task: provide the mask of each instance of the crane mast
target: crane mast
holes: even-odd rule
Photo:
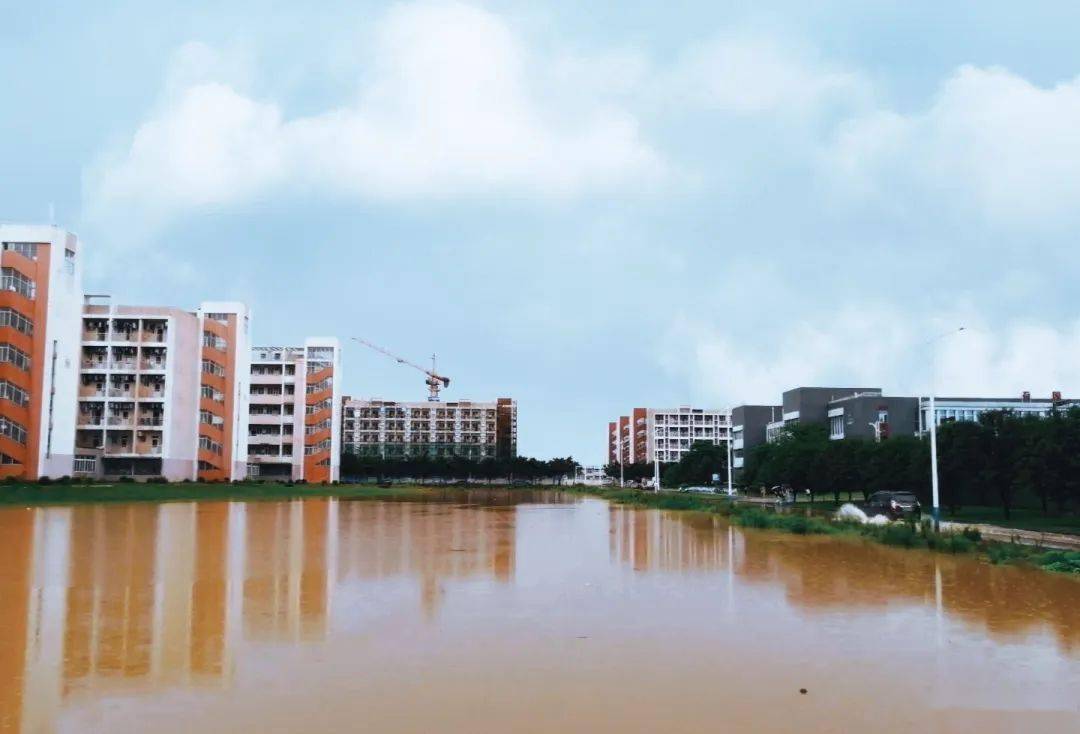
[[[440,390],[450,385],[450,378],[440,375],[436,371],[436,356],[432,355],[432,366],[430,370],[423,367],[395,354],[384,348],[358,337],[351,337],[354,341],[393,359],[400,364],[408,366],[421,372],[426,376],[425,383],[428,387],[429,392],[428,401],[438,402]]]

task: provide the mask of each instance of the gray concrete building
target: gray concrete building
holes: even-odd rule
[[[743,468],[747,456],[753,448],[766,442],[766,426],[782,418],[782,405],[741,405],[732,409],[732,468],[737,471]]]

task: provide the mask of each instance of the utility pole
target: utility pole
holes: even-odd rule
[[[729,497],[734,496],[733,483],[733,448],[732,444],[733,438],[732,428],[733,424],[732,417],[732,412],[729,408],[728,415],[727,438],[727,493]]]
[[[928,404],[928,416],[930,436],[932,499],[932,512],[933,524],[935,531],[940,530],[940,502],[936,429],[937,421],[936,415],[935,396],[936,390],[937,342],[946,337],[964,331],[966,327],[962,326],[938,336],[928,342],[931,350],[931,369],[930,392]]]

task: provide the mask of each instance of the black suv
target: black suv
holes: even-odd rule
[[[919,519],[921,515],[921,506],[915,495],[909,492],[901,492],[883,491],[874,493],[866,500],[864,510],[868,516],[883,515],[892,520],[907,518]]]

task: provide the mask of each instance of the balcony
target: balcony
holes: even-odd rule
[[[106,390],[103,383],[92,383],[88,384],[82,384],[79,388],[79,398],[104,398],[106,395]]]
[[[107,425],[112,428],[133,428],[135,424],[134,418],[130,416],[126,417],[117,415],[110,415],[107,420]]]
[[[269,414],[250,414],[248,419],[249,425],[279,425],[285,420],[291,421],[291,416],[283,416],[280,414],[273,413]]]
[[[164,371],[166,368],[166,359],[143,359],[140,363],[140,369],[144,371]]]
[[[280,446],[282,442],[282,436],[279,434],[260,434],[256,435],[248,435],[248,446],[262,445]]]
[[[279,405],[282,403],[284,396],[280,394],[251,394],[249,397],[249,404],[254,405]]]
[[[105,371],[107,368],[107,361],[104,359],[83,359],[80,364],[81,368],[85,370]]]
[[[109,368],[114,371],[121,371],[134,372],[136,369],[136,362],[133,360],[114,360],[109,364]]]
[[[139,334],[139,340],[143,343],[164,343],[167,338],[167,329],[164,322],[144,322],[141,330]]]
[[[98,426],[102,425],[104,418],[104,414],[90,413],[85,414],[80,413],[77,418],[77,426],[83,427],[92,426]]]
[[[250,384],[255,385],[264,385],[268,384],[275,385],[281,384],[283,377],[282,373],[260,374],[256,374],[252,373],[250,377]]]
[[[122,386],[111,386],[108,390],[108,396],[111,398],[123,398],[132,399],[135,395],[134,383],[130,383]]]
[[[138,416],[137,423],[138,427],[142,428],[149,427],[162,427],[164,422],[163,415],[153,414],[143,414]]]

